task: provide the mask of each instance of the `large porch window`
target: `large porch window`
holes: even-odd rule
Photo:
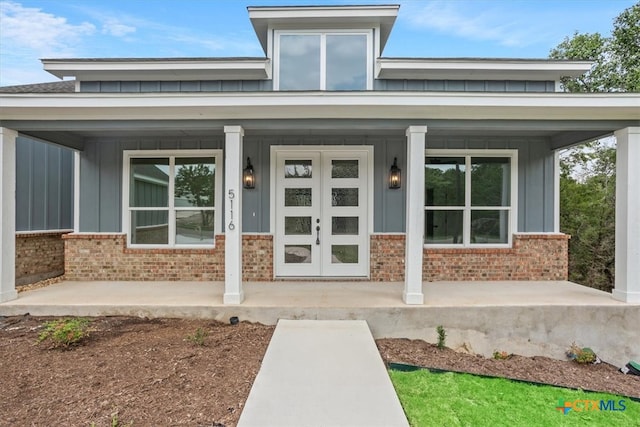
[[[275,31],[275,77],[274,82],[276,90],[327,90],[331,91],[348,90],[366,90],[372,88],[372,36],[370,31],[364,32],[351,32],[343,30],[340,31]]]
[[[429,246],[462,247],[506,247],[511,245],[511,240],[514,229],[517,182],[517,152],[513,150],[492,150],[473,152],[454,150],[443,150],[439,151],[427,150],[425,161],[425,244]]]
[[[136,247],[214,247],[214,235],[220,230],[220,216],[217,208],[220,204],[221,184],[217,177],[220,172],[220,150],[208,150],[191,152],[135,151],[125,151],[124,157],[123,226],[127,233],[129,246]]]

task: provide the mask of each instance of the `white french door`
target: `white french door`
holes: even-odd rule
[[[369,150],[335,150],[303,149],[295,150],[282,148],[276,151],[275,186],[275,247],[276,277],[367,277],[369,265],[368,231],[369,227]]]

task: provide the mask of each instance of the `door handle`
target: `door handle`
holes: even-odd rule
[[[319,245],[320,243],[319,234],[320,230],[320,226],[319,225],[317,226],[316,227],[317,236],[316,241],[316,245]]]

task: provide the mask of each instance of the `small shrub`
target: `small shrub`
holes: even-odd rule
[[[505,351],[500,351],[496,350],[493,354],[493,358],[499,360],[504,360],[508,359],[511,355]]]
[[[90,320],[83,318],[67,318],[65,319],[60,319],[47,322],[43,325],[45,329],[38,335],[38,343],[47,340],[51,342],[54,348],[63,347],[67,348],[71,346],[80,344],[85,339],[89,337],[89,330]]]
[[[205,339],[206,339],[208,335],[207,331],[201,328],[197,328],[194,334],[190,335],[187,336],[187,340],[188,340],[194,344],[194,345],[203,346],[205,345]]]
[[[446,338],[446,332],[443,326],[439,325],[436,329],[438,335],[437,348],[439,349],[443,349],[445,348]]]
[[[567,352],[567,356],[571,359],[581,364],[585,364],[596,363],[598,359],[594,351],[587,347],[580,347],[574,342],[571,346]]]
[[[116,410],[111,416],[111,427],[129,427],[133,425],[133,423],[122,424],[119,419],[119,414]]]
[[[117,411],[111,414],[110,424],[110,427],[132,427],[133,423],[122,424],[122,423],[119,419],[119,414]],[[89,427],[97,427],[96,422],[92,422]]]

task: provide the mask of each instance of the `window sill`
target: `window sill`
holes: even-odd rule
[[[423,245],[423,253],[434,254],[467,254],[490,253],[510,253],[516,250],[510,245],[475,246],[457,247],[451,246],[439,246]]]
[[[137,254],[149,253],[154,254],[202,254],[215,253],[216,247],[207,245],[202,247],[196,247],[192,246],[188,247],[183,247],[151,246],[137,245],[135,246],[128,246],[124,249],[124,253]]]

